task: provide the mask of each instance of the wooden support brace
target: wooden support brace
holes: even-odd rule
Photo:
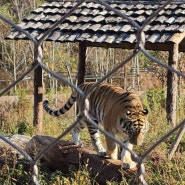
[[[185,125],[183,125],[179,130],[171,146],[170,147],[168,154],[168,159],[171,160],[175,152],[176,151],[179,144],[182,138],[185,133]]]

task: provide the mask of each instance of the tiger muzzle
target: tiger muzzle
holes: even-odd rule
[[[144,137],[144,135],[143,137],[140,133],[139,135],[133,136],[129,138],[130,143],[134,145],[138,145],[138,146],[142,145]]]

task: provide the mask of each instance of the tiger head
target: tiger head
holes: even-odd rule
[[[129,142],[132,144],[137,145],[141,145],[145,136],[145,134],[148,130],[148,123],[147,119],[148,115],[148,110],[146,109],[141,109],[143,110],[134,111],[130,110],[126,110],[123,117],[120,120],[120,130],[125,133],[128,137]]]

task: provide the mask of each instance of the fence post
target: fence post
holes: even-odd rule
[[[177,74],[173,73],[169,71],[167,73],[167,94],[166,105],[167,119],[170,124],[174,127],[175,127],[176,123],[176,117],[177,105],[177,101],[178,87],[177,89],[178,83],[178,78]],[[179,49],[179,44],[175,44],[175,42],[171,48],[170,47],[169,54],[168,65],[177,70],[178,63]]]
[[[42,103],[43,99],[43,78],[42,69],[39,65],[34,71],[34,112],[33,125],[37,127],[37,130],[38,134],[41,134],[43,129],[43,107]],[[34,55],[34,62],[38,62],[38,57],[41,57],[38,52],[37,49],[38,48],[35,48]],[[42,52],[42,51],[41,47],[39,47],[40,51],[41,54]]]
[[[84,84],[85,78],[85,69],[86,53],[86,43],[84,42],[80,42],[79,45],[79,57],[78,72],[78,78],[77,76],[78,80],[78,85],[82,84],[83,82]]]

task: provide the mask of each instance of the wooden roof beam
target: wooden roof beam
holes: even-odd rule
[[[176,44],[180,44],[185,37],[185,32],[181,32],[183,33],[177,33],[173,35],[169,41],[170,42],[172,42]]]

